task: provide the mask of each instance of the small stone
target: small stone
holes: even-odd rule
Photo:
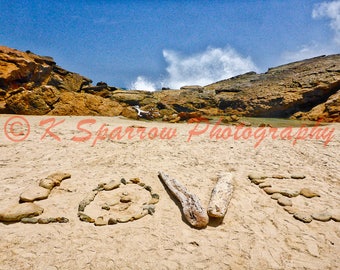
[[[269,183],[263,182],[264,183],[260,183],[258,186],[261,188],[271,187],[273,186]]]
[[[97,217],[97,218],[94,223],[95,226],[103,226],[107,225],[107,224],[104,219],[103,217]]]
[[[283,175],[276,174],[271,176],[273,177],[271,178],[279,179],[283,179],[287,178],[287,177]]]
[[[50,194],[50,190],[39,186],[35,186],[37,187],[30,187],[25,190],[20,196],[20,202],[32,202],[36,200],[40,200],[48,198],[49,194]]]
[[[92,191],[91,193],[87,194],[87,196],[80,202],[78,206],[78,210],[79,212],[83,212],[87,205],[89,204],[93,201],[96,196],[98,192],[99,191]]]
[[[280,194],[287,197],[292,198],[292,197],[296,197],[301,193],[298,191],[292,191],[282,190],[284,191],[280,191]]]
[[[123,178],[122,177],[121,182],[122,184],[126,185],[127,183],[127,181]]]
[[[152,197],[149,203],[150,204],[155,204],[159,202],[159,195],[155,193],[150,195],[152,196]]]
[[[312,218],[316,220],[326,222],[330,220],[332,216],[330,214],[326,213],[314,213],[316,214],[312,214]]]
[[[128,203],[132,201],[132,198],[129,196],[123,196],[120,198],[120,202],[123,203]]]
[[[52,189],[56,186],[58,182],[57,182],[52,179],[45,178],[47,179],[41,179],[39,183],[39,186],[50,190]]]
[[[148,214],[153,215],[155,212],[155,205],[145,205],[143,208],[143,210],[147,210],[148,212]]]
[[[65,217],[57,217],[56,220],[56,222],[61,223],[68,223],[69,221],[69,219]]]
[[[251,183],[252,183],[256,185],[258,185],[265,182],[265,179],[251,179]]]
[[[307,198],[320,197],[320,195],[318,193],[314,192],[307,188],[303,188],[300,190],[300,194],[305,197]]]
[[[49,224],[50,222],[51,221],[47,218],[39,218],[38,221],[39,224]]]
[[[267,194],[271,195],[275,193],[281,193],[280,190],[279,190],[275,188],[269,187],[264,188],[263,189]]]
[[[143,187],[147,184],[141,182],[137,184],[140,186]]]
[[[103,188],[105,191],[109,191],[117,188],[120,186],[120,182],[116,181],[117,180],[113,180],[103,186]]]
[[[279,193],[276,193],[272,194],[271,198],[275,200],[277,200],[283,196],[283,195]]]
[[[284,206],[292,206],[292,201],[288,198],[283,196],[281,197],[277,200],[277,201],[279,205]]]
[[[37,205],[33,203],[29,202],[30,203],[24,203],[13,205],[4,210],[0,212],[0,221],[9,222],[14,222],[21,221],[22,218],[29,217],[37,216],[43,213],[44,209]]]
[[[294,214],[298,212],[299,210],[297,208],[290,206],[286,206],[282,208],[290,214]]]
[[[21,221],[23,223],[31,224],[35,224],[38,223],[38,219],[36,218],[22,218]]]
[[[340,215],[332,215],[331,219],[336,222],[340,222]]]
[[[152,192],[152,187],[150,186],[144,186],[144,189],[150,192]]]
[[[99,183],[96,188],[91,191],[97,191],[98,192],[99,191],[103,191],[104,189],[104,185],[105,187],[106,183]]]
[[[134,218],[130,217],[120,217],[122,218],[118,218],[117,221],[119,223],[126,223],[130,221],[130,220]]]
[[[108,210],[106,211],[110,210],[110,206],[108,204],[104,204],[101,208],[104,210]]]
[[[304,179],[306,176],[302,174],[294,174],[290,176],[292,177],[290,178],[295,179]]]
[[[248,175],[248,177],[250,180],[261,179],[265,179],[268,177],[262,174],[256,173],[252,173]]]
[[[117,220],[113,218],[109,218],[108,223],[108,225],[112,225],[117,224]]]
[[[82,212],[78,212],[78,216],[80,220],[85,222],[94,223],[95,221],[94,219],[83,213]]]
[[[134,219],[137,220],[149,214],[149,211],[145,209],[141,212],[141,213],[134,216]]]
[[[133,184],[137,184],[140,183],[140,179],[138,178],[133,178],[129,180],[131,181],[129,182],[135,183]]]
[[[46,178],[51,179],[52,179],[60,183],[62,181],[66,179],[71,178],[71,174],[67,173],[59,172],[55,172],[57,173],[54,173],[50,175]]]
[[[294,218],[305,223],[310,223],[312,221],[312,217],[309,215],[305,213],[300,212],[296,212],[293,216],[294,216]]]

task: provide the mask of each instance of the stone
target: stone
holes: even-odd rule
[[[108,225],[112,225],[117,224],[117,219],[113,218],[109,218],[108,223]]]
[[[301,192],[294,190],[296,191],[292,190],[294,191],[290,190],[291,191],[287,190],[284,190],[280,191],[280,194],[287,197],[291,198],[293,197],[297,197],[300,193]]]
[[[273,175],[272,174],[272,178],[279,179],[284,179],[289,177],[283,175],[277,174]]]
[[[251,179],[251,183],[258,185],[264,183],[265,183],[266,180],[264,179]]]
[[[155,204],[159,202],[159,195],[154,193],[155,194],[151,194],[151,198],[152,197],[150,201],[149,200],[149,204]]]
[[[294,214],[299,212],[300,211],[296,208],[291,206],[286,206],[282,208],[290,214]]]
[[[55,182],[59,182],[59,183],[66,179],[71,178],[71,174],[62,172],[55,172],[57,173],[50,174],[47,178],[47,179],[51,179],[55,181]]]
[[[83,212],[88,204],[93,201],[98,192],[99,191],[93,191],[87,195],[79,204],[78,206],[78,210],[79,212]]]
[[[120,186],[120,182],[115,180],[113,180],[111,181],[103,186],[103,187],[105,191],[109,191],[117,188]]]
[[[31,224],[35,224],[38,223],[38,219],[33,217],[31,218],[22,218],[21,221],[23,223]]]
[[[120,223],[126,223],[134,219],[132,218],[134,217],[119,217],[121,218],[117,218],[117,222]]]
[[[134,178],[130,179],[130,182],[135,184],[139,184],[141,182],[140,179],[141,178]]]
[[[14,222],[21,221],[22,218],[29,217],[37,216],[43,213],[44,209],[34,203],[28,202],[29,203],[24,203],[18,204],[11,206],[4,210],[0,212],[0,221],[9,222]]]
[[[316,220],[326,222],[332,219],[330,218],[332,217],[329,213],[314,213],[313,215],[312,213],[312,218]]]
[[[312,219],[311,215],[304,213],[301,212],[297,212],[293,214],[294,218],[305,223],[309,223],[313,220]]]
[[[138,214],[133,217],[135,221],[136,220],[137,220],[149,214],[149,211],[146,209],[145,209],[140,213]]]
[[[104,219],[103,217],[97,217],[94,223],[95,226],[103,226],[107,225],[107,223]]]
[[[51,221],[47,218],[39,218],[38,221],[39,224],[49,224],[50,222]]]
[[[282,194],[278,193],[273,193],[271,197],[272,199],[277,200],[283,196]]]
[[[65,217],[57,217],[56,220],[56,222],[61,223],[68,223],[69,221],[69,219]]]
[[[261,188],[271,187],[273,186],[269,183],[263,182],[264,183],[260,183],[258,186]]]
[[[57,184],[55,180],[46,178],[47,179],[41,179],[39,183],[39,186],[44,188],[47,189],[52,190]]]
[[[155,212],[155,205],[145,205],[143,208],[143,210],[147,210],[148,212],[148,214],[153,215]]]
[[[145,188],[144,189],[150,192],[152,192],[152,187],[147,185],[143,187]]]
[[[40,200],[48,198],[49,194],[50,194],[50,190],[39,186],[34,186],[27,188],[20,196],[20,202],[32,202],[36,200]]]
[[[269,195],[271,195],[275,193],[281,193],[281,191],[279,189],[271,187],[267,187],[262,189]]]
[[[294,179],[304,179],[305,177],[305,175],[301,174],[295,174],[291,175],[291,178]]]
[[[108,210],[106,211],[110,210],[110,206],[106,203],[101,207],[103,210]]]
[[[248,175],[248,177],[250,180],[261,179],[265,179],[268,177],[264,175],[259,173],[252,173]]]
[[[78,216],[80,220],[85,222],[94,223],[95,221],[94,219],[83,213],[82,212],[78,212]]]
[[[283,196],[279,198],[278,199],[277,201],[279,205],[284,206],[291,206],[293,205],[291,200],[288,198],[284,196]]]
[[[300,191],[300,195],[301,195],[307,198],[319,197],[321,196],[317,193],[313,191],[312,191],[308,188],[302,188]]]
[[[340,222],[340,215],[333,214],[331,218],[332,220],[336,222]]]
[[[126,195],[124,197],[123,195],[120,199],[120,202],[123,203],[128,203],[132,201],[132,198],[130,196]]]

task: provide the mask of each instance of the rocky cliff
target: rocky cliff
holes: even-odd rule
[[[164,90],[155,92],[124,90],[109,86],[101,82],[95,86],[91,85],[92,81],[76,73],[67,71],[56,65],[52,57],[39,56],[28,51],[24,52],[0,46],[0,113],[67,115],[99,115],[112,116],[121,115],[131,118],[138,118],[137,111],[132,107],[138,105],[140,109],[149,112],[148,118],[157,118],[170,121],[186,120],[193,117],[198,119],[205,116],[230,115],[264,117],[280,117],[316,120],[321,118],[325,121],[335,121],[340,122],[340,55],[322,56],[269,69],[266,73],[258,74],[251,72],[205,86],[187,86],[177,90]]]

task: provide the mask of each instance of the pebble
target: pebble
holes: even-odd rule
[[[117,221],[119,223],[126,223],[130,221],[130,220],[134,220],[133,219],[132,217],[120,217],[122,218],[118,218]]]
[[[259,179],[264,179],[268,177],[264,175],[259,173],[252,173],[248,175],[248,177],[250,180]]]
[[[269,187],[264,188],[263,189],[267,194],[271,195],[275,193],[281,193],[281,191],[275,188]]]
[[[48,198],[48,197],[50,193],[50,189],[47,189],[40,186],[35,186],[37,187],[30,187],[25,190],[20,196],[20,202],[32,202],[36,200],[40,200]]]
[[[94,219],[83,213],[82,212],[78,212],[78,216],[80,220],[85,222],[94,223],[95,221]]]
[[[51,221],[47,218],[39,218],[38,221],[39,224],[49,224],[50,222]]]
[[[90,193],[79,203],[78,210],[79,212],[83,212],[86,206],[92,202],[96,196],[98,192],[99,191],[94,191]]]
[[[320,197],[320,195],[318,193],[314,192],[307,188],[303,188],[300,190],[300,194],[305,197],[307,198]]]
[[[132,198],[129,196],[125,195],[121,197],[120,200],[121,203],[128,203],[132,201]]]
[[[50,190],[54,188],[57,184],[57,182],[56,182],[52,179],[44,178],[46,179],[41,179],[39,183],[39,186]]]
[[[263,182],[264,183],[260,183],[259,186],[261,188],[271,187],[273,186],[269,183]]]
[[[159,202],[159,195],[155,193],[150,195],[152,196],[152,197],[150,201],[149,200],[149,204],[155,204]]]
[[[265,182],[265,179],[251,179],[251,183],[258,185]]]
[[[130,182],[134,184],[136,184],[140,183],[140,179],[138,178],[134,178],[130,179]]]
[[[278,193],[273,193],[275,194],[272,194],[271,198],[275,200],[277,200],[282,197],[282,194]]]
[[[292,177],[290,178],[295,179],[304,179],[306,176],[302,174],[294,174],[290,176]]]
[[[287,178],[287,177],[283,175],[277,175],[279,174],[275,175],[272,175],[272,178],[278,179],[282,179]]]
[[[280,191],[280,194],[287,197],[292,198],[292,197],[296,197],[301,193],[298,191],[292,191],[282,190],[284,191]]]
[[[309,215],[305,213],[297,212],[293,215],[294,217],[294,218],[305,223],[310,223],[312,221],[312,217]]]
[[[152,187],[150,186],[144,186],[144,189],[150,192],[152,192]]]
[[[121,182],[122,184],[126,185],[127,183],[127,181],[123,178],[122,177]]]
[[[34,224],[38,223],[38,219],[36,218],[22,218],[21,221],[23,223]]]
[[[50,175],[46,178],[51,179],[52,179],[58,182],[60,182],[66,179],[71,178],[71,174],[67,173],[59,172],[55,172],[57,173],[54,173]]]
[[[117,224],[117,220],[113,218],[109,218],[108,223],[108,225],[112,225]]]
[[[113,180],[103,186],[103,188],[105,191],[109,191],[117,188],[120,186],[120,182],[115,180]]]
[[[326,213],[314,213],[316,214],[312,214],[312,218],[316,220],[326,222],[330,220],[332,216],[330,214]]]
[[[340,222],[340,215],[332,215],[331,219],[336,222]]]
[[[155,205],[145,205],[143,208],[143,210],[147,210],[148,212],[148,214],[153,215],[155,212]]]
[[[103,226],[107,225],[107,224],[104,219],[103,217],[97,217],[97,218],[94,223],[95,226]]]
[[[286,206],[282,208],[290,214],[294,214],[298,212],[298,209],[294,207],[290,206]]]
[[[284,206],[291,206],[293,205],[291,200],[288,198],[283,196],[281,197],[277,200],[277,201],[279,205]]]
[[[149,214],[148,210],[144,209],[141,213],[134,216],[133,218],[136,220],[137,220]]]
[[[69,221],[69,219],[65,217],[57,217],[56,220],[56,222],[61,223],[68,223]]]
[[[108,210],[106,211],[110,210],[110,206],[109,205],[105,203],[101,208],[104,210]]]

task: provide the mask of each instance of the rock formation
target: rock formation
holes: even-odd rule
[[[132,107],[138,105],[142,111],[150,111],[152,118],[175,122],[184,120],[178,114],[192,112],[199,113],[202,117],[217,116],[226,116],[273,117],[317,120],[321,119],[330,122],[340,122],[340,55],[322,56],[271,68],[267,72],[260,74],[251,72],[202,87],[197,85],[185,86],[178,90],[165,89],[161,91],[152,92],[133,90],[128,91],[108,86],[105,82],[100,82],[95,86],[91,85],[91,80],[76,73],[67,71],[56,65],[52,57],[39,56],[28,51],[23,52],[0,45],[0,113],[30,114],[41,115],[47,114],[54,115],[100,115],[111,116],[122,115],[130,118],[137,119],[138,115]]]

